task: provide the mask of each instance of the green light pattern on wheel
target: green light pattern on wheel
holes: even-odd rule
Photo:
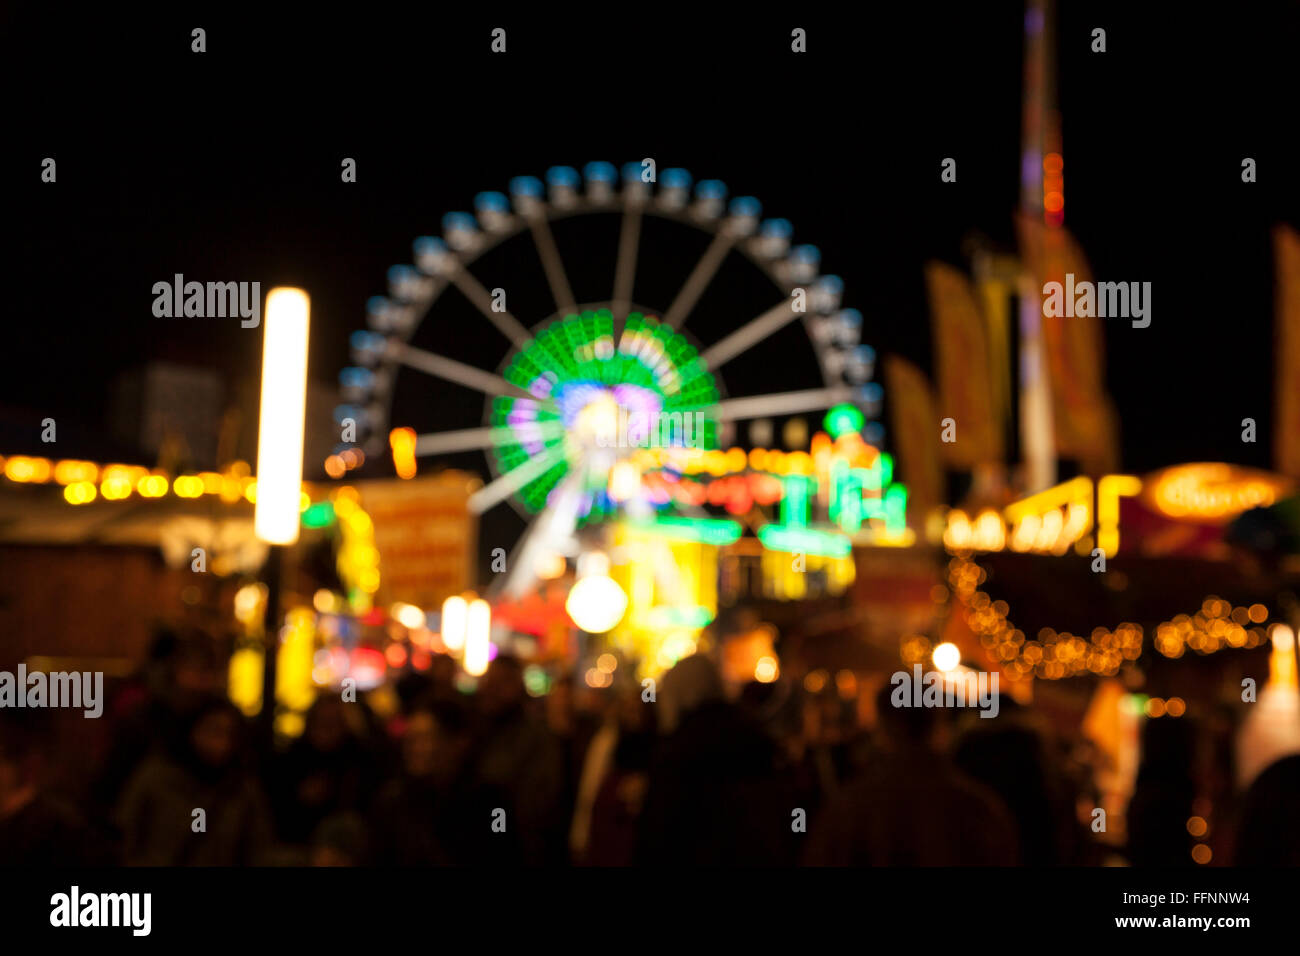
[[[534,514],[546,505],[548,495],[578,462],[585,448],[579,426],[597,402],[607,409],[617,407],[621,421],[634,413],[691,414],[711,409],[720,398],[713,376],[705,369],[696,348],[676,331],[641,313],[630,313],[616,349],[613,317],[608,308],[569,315],[545,327],[509,364],[503,376],[511,383],[537,397],[533,400],[500,395],[492,402],[491,425],[510,435],[493,446],[498,473],[505,474],[542,456],[553,457],[556,462],[521,486],[516,496]],[[606,473],[585,474],[583,516],[607,513],[613,505],[605,495]],[[705,448],[717,447],[715,416],[704,414],[702,434],[693,435],[690,442]]]

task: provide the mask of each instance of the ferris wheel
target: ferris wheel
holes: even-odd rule
[[[639,438],[709,448],[730,437],[735,423],[813,412],[852,403],[868,422],[878,415],[882,391],[873,381],[875,351],[861,342],[862,314],[841,306],[843,283],[837,276],[819,274],[820,253],[814,245],[792,245],[792,224],[784,218],[761,219],[761,203],[750,196],[731,198],[720,180],[694,181],[685,169],[656,170],[652,159],[616,167],[606,162],[550,167],[543,180],[525,175],[511,179],[507,192],[478,192],[473,213],[451,212],[442,219],[442,235],[416,238],[412,265],[396,265],[388,273],[388,293],[367,303],[367,329],[352,333],[352,365],[340,373],[342,399],[334,417],[357,423],[357,443],[370,458],[384,454],[394,427],[394,390],[399,376],[418,374],[432,399],[450,382],[486,396],[478,425],[414,435],[413,454],[421,458],[482,450],[492,477],[468,501],[474,515],[510,501],[529,522],[500,587],[515,596],[532,584],[535,564],[548,554],[577,554],[577,529],[621,513],[642,514],[655,506],[635,495],[610,494],[611,476],[625,473],[644,441],[626,434],[628,422],[650,423]],[[412,344],[422,323],[436,322],[443,294],[454,287],[499,334],[500,352],[475,364]],[[702,345],[687,326],[718,271],[738,257],[756,266],[766,287],[761,311],[723,316],[723,331]],[[506,306],[506,276],[480,274],[474,267],[487,252],[511,242],[534,246],[554,308],[550,314],[515,316]],[[556,223],[577,218],[599,222],[615,254],[602,299],[577,301],[566,268],[583,250],[571,252],[557,238]],[[705,235],[702,252],[663,301],[637,302],[633,289],[662,262],[648,228],[655,219]],[[729,397],[725,379],[758,345],[800,322],[815,373],[795,382],[794,363],[765,361],[760,381],[780,384],[761,393]],[[879,425],[872,421],[863,434],[878,444]],[[676,424],[676,433],[655,430],[656,421]]]

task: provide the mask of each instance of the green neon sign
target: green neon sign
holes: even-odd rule
[[[308,528],[320,528],[327,527],[335,521],[335,514],[332,502],[325,501],[315,503],[309,506],[301,515],[301,525]]]
[[[759,529],[758,536],[763,546],[769,550],[839,558],[846,558],[852,554],[852,540],[842,533],[799,527],[793,528],[769,524]]]
[[[859,532],[865,520],[881,520],[887,537],[896,538],[905,533],[907,492],[905,486],[893,482],[893,462],[891,456],[881,453],[869,468],[855,468],[841,458],[831,463],[828,492],[828,514],[836,530],[809,527],[809,508],[816,491],[816,479],[802,475],[787,475],[782,478],[784,490],[780,508],[780,523],[763,526],[758,535],[762,544],[769,549],[839,557],[847,556],[852,550],[851,536]]]
[[[648,622],[653,628],[677,628],[702,629],[714,621],[714,614],[707,608],[702,606],[682,607],[659,606],[651,609],[647,615]]]
[[[788,475],[783,478],[784,491],[780,509],[780,523],[766,525],[759,529],[758,536],[763,546],[770,550],[834,557],[847,557],[852,551],[852,540],[838,531],[817,530],[808,526],[809,500],[815,484],[813,477],[801,475]]]
[[[649,522],[631,522],[630,527],[637,531],[680,541],[690,541],[719,546],[731,544],[738,540],[743,530],[739,523],[731,520],[673,516],[665,516]]]

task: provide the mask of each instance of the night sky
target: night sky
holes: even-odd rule
[[[231,383],[257,376],[262,334],[230,319],[155,319],[151,285],[172,278],[304,285],[313,297],[312,378],[334,381],[369,296],[385,293],[387,266],[410,261],[415,236],[439,233],[443,212],[470,209],[474,194],[557,164],[655,159],[762,199],[765,216],[785,216],[846,284],[844,304],[864,312],[864,341],[930,367],[932,350],[922,268],[932,258],[964,267],[963,242],[978,234],[1011,251],[1019,182],[1023,7],[1012,3],[845,15],[759,14],[732,19],[632,5],[588,15],[469,16],[442,12],[361,19],[350,10],[308,24],[180,13],[139,19],[6,12],[0,26],[8,114],[4,122],[5,374],[0,390],[0,454],[39,450],[39,419],[51,415],[68,426],[59,452],[74,456],[104,428],[107,390],[118,374],[153,358],[218,368]],[[1268,466],[1272,411],[1272,225],[1299,222],[1293,130],[1297,114],[1287,67],[1300,27],[1296,6],[1258,7],[1227,22],[1182,8],[1158,16],[1120,4],[1067,4],[1058,29],[1067,227],[1080,239],[1097,280],[1153,282],[1152,326],[1107,323],[1107,380],[1121,418],[1123,467],[1134,472],[1182,461],[1225,460]],[[495,368],[506,343],[464,304],[416,341]],[[422,428],[477,424],[481,397],[425,382],[407,416]],[[732,395],[806,386],[786,379],[780,342],[727,380]],[[687,327],[705,340],[758,312],[713,289]],[[576,285],[612,272],[612,250],[594,245],[590,265],[569,264]],[[525,296],[510,307],[528,325],[545,317],[545,296],[533,312]],[[809,54],[789,53],[791,27],[809,30]],[[491,27],[508,29],[508,54],[488,53]],[[1259,421],[1259,444],[1240,443],[1241,418]],[[208,53],[190,53],[191,27],[207,28]],[[1107,28],[1108,53],[1089,52],[1092,27]],[[1240,182],[1242,157],[1257,158],[1259,183]],[[58,160],[58,183],[40,183],[42,157]],[[358,160],[358,183],[340,183],[342,157]],[[958,159],[958,183],[940,183],[939,162]],[[688,269],[693,249],[684,239],[674,256]],[[517,256],[501,268],[539,269]]]

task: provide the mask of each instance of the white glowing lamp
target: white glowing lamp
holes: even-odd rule
[[[932,656],[935,667],[944,672],[952,671],[960,665],[961,653],[958,647],[954,643],[946,642],[935,647]]]
[[[445,599],[442,609],[441,626],[442,641],[448,650],[455,651],[465,647],[466,639],[468,603],[462,596],[452,596]]]
[[[594,634],[605,633],[618,624],[627,610],[628,597],[621,587],[611,578],[603,574],[596,574],[582,578],[574,584],[566,600],[565,609],[574,624],[582,630]]]
[[[463,666],[467,674],[477,677],[486,672],[490,655],[490,635],[491,613],[488,601],[477,599],[469,603],[467,610],[465,648]]]

